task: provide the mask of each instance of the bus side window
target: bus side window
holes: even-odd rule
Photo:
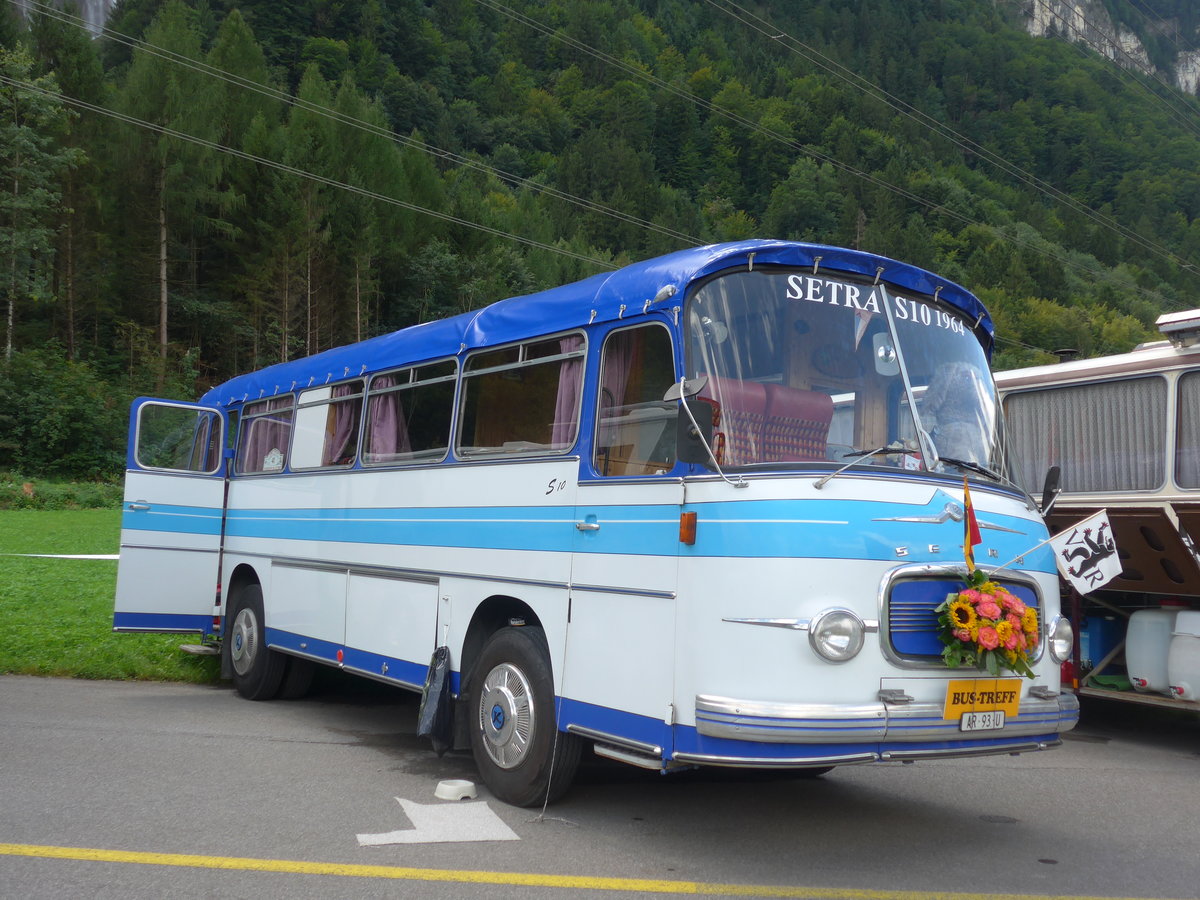
[[[1200,423],[1200,372],[1193,371],[1180,376],[1178,383],[1178,432],[1176,440],[1176,481],[1182,487],[1193,489],[1200,488]]]
[[[457,367],[455,361],[451,360],[381,374],[372,379],[369,391],[368,407],[363,446],[363,463],[367,465],[438,461],[444,458],[448,449]]]
[[[243,474],[282,472],[286,464],[295,407],[294,395],[288,394],[248,404],[243,409],[236,471]]]
[[[143,468],[185,472],[212,473],[220,467],[221,455],[221,427],[219,413],[161,403],[148,403],[139,408],[136,447],[136,463]]]
[[[583,335],[570,334],[477,354],[467,360],[464,373],[462,416],[458,439],[458,452],[465,457],[486,454],[565,452],[574,445],[578,430],[585,350]]]
[[[593,464],[600,475],[625,476],[661,474],[672,469],[675,459],[675,423],[679,403],[663,401],[663,397],[674,382],[675,370],[670,336],[666,329],[657,324],[611,332],[605,342],[601,362],[598,413]]]
[[[363,389],[363,380],[349,382],[307,390],[300,393],[291,463],[292,469],[303,469],[352,465],[356,456]]]

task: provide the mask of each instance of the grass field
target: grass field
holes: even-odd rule
[[[119,551],[120,509],[36,510],[0,509],[0,622],[0,673],[104,679],[126,679],[214,683],[219,680],[217,658],[187,655],[178,649],[182,643],[196,642],[198,636],[114,634],[111,630],[117,564],[116,560],[42,559],[13,554],[114,554]]]

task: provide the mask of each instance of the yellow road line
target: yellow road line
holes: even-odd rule
[[[783,898],[812,898],[816,900],[1138,900],[1134,898],[1091,897],[1046,895],[872,890],[728,884],[665,880],[415,868],[388,866],[125,851],[54,846],[0,843],[0,855],[116,863],[226,870],[492,885],[542,887],[666,894]]]

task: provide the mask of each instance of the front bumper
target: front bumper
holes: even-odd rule
[[[943,704],[930,702],[880,702],[858,706],[827,704],[792,704],[738,700],[708,695],[696,696],[696,731],[701,736],[740,741],[790,745],[888,743],[910,745],[925,742],[951,742],[969,745],[948,749],[930,749],[929,756],[970,755],[972,739],[995,747],[998,740],[1058,734],[1073,729],[1079,718],[1079,701],[1073,693],[1061,693],[1045,700],[1028,695],[1021,700],[1018,716],[1009,717],[1002,729],[980,732],[961,732],[957,721],[943,719]],[[883,750],[877,758],[912,758],[920,748],[906,748],[891,755]]]

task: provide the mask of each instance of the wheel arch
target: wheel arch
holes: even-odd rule
[[[495,633],[518,622],[527,627],[543,628],[543,623],[530,605],[521,599],[510,595],[494,594],[482,601],[473,612],[465,634],[458,661],[459,677],[458,700],[455,704],[454,719],[454,749],[469,749],[469,736],[465,698],[474,667],[487,640]]]
[[[543,628],[543,623],[529,604],[517,597],[496,594],[487,598],[475,609],[465,635],[459,661],[460,683],[465,688],[481,650],[489,637],[502,628],[518,624],[528,627]]]

